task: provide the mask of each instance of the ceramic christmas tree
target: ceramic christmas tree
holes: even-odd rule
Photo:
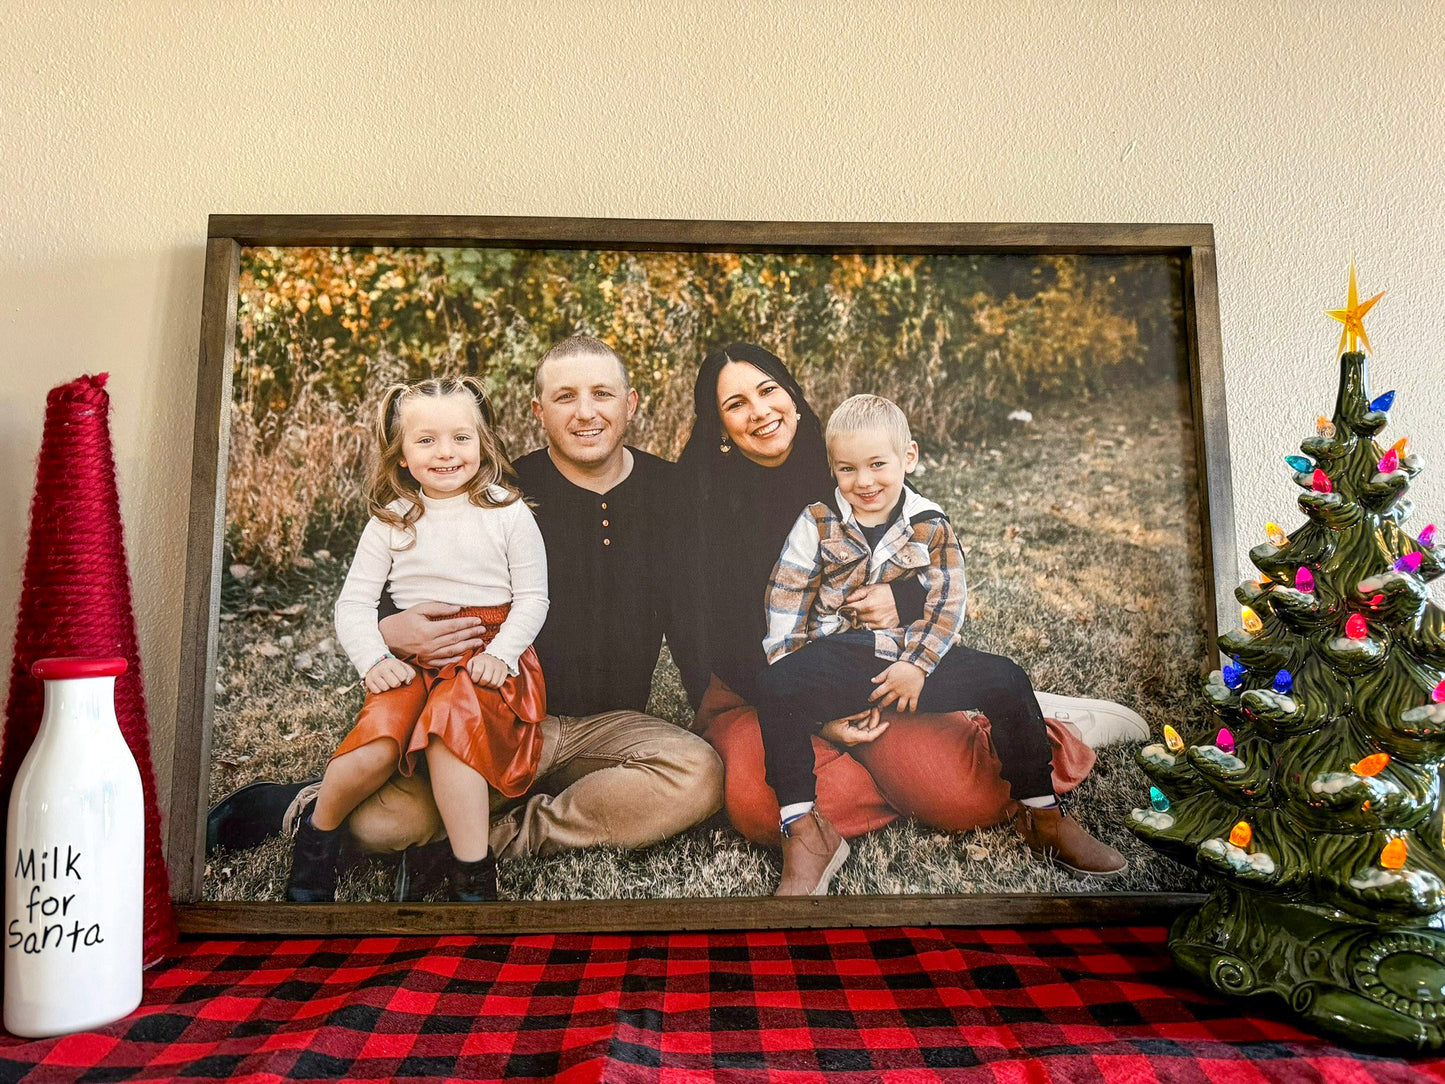
[[[1413,535],[1403,527],[1412,507],[1405,495],[1422,466],[1405,441],[1385,438],[1394,392],[1372,396],[1367,381],[1363,316],[1377,299],[1358,302],[1352,267],[1347,308],[1330,313],[1345,324],[1336,407],[1287,459],[1306,521],[1290,532],[1271,522],[1249,557],[1262,575],[1238,587],[1242,624],[1218,640],[1229,662],[1204,682],[1215,717],[1192,745],[1168,727],[1163,742],[1144,747],[1138,759],[1153,783],[1147,808],[1133,810],[1128,827],[1159,850],[1218,877],[1203,906],[1181,917],[1171,931],[1170,948],[1181,966],[1226,994],[1276,993],[1313,1026],[1349,1040],[1435,1050],[1445,1046],[1445,849],[1442,839],[1441,767],[1445,754],[1445,613],[1429,599],[1426,584],[1441,574],[1445,555],[1434,524]]]

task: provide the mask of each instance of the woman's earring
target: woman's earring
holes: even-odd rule
[[[719,447],[721,453],[728,454],[731,450],[732,446],[725,435],[721,440]]]

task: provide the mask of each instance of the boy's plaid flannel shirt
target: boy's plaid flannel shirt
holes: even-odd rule
[[[763,646],[770,664],[814,639],[848,629],[853,622],[842,610],[849,594],[865,584],[888,583],[910,574],[917,577],[927,593],[923,618],[905,627],[874,631],[875,656],[888,661],[908,661],[929,674],[960,634],[967,600],[963,552],[949,523],[939,506],[906,487],[901,515],[892,522],[875,549],[871,549],[840,491],[835,490],[833,507],[820,501],[807,506],[792,528],[770,578],[765,597],[768,629]]]

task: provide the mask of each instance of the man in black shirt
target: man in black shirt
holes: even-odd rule
[[[597,845],[640,847],[671,836],[712,815],[722,805],[722,764],[710,744],[688,731],[645,713],[653,673],[672,609],[666,540],[672,464],[622,443],[638,403],[619,356],[595,337],[577,336],[554,346],[538,364],[533,411],[548,437],[548,445],[515,463],[525,497],[533,505],[547,550],[550,606],[546,622],[534,644],[546,679],[548,710],[537,783],[523,800],[493,813],[491,851],[499,859]],[[435,839],[442,824],[423,777],[396,777],[350,816],[350,832],[369,850],[396,850]],[[423,603],[381,621],[382,634],[393,651],[441,666],[481,643],[474,633],[478,618],[444,618],[457,607]]]
[[[638,711],[645,710],[668,614],[664,517],[674,464],[627,446],[618,449],[630,460],[630,472],[604,490],[592,489],[570,461],[559,467],[551,447],[533,451],[515,464],[524,495],[533,507],[548,550],[548,595],[559,600],[534,643],[540,659],[553,662],[546,674],[549,709],[559,715],[586,716],[623,707]]]

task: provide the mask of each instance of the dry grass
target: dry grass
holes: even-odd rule
[[[945,457],[928,459],[918,487],[949,510],[969,559],[971,645],[1016,657],[1043,690],[1117,700],[1137,708],[1156,733],[1168,721],[1188,735],[1207,715],[1194,678],[1209,653],[1203,631],[1198,529],[1191,474],[1192,436],[1157,389],[1128,389],[1091,404],[1063,402],[1037,407],[1032,425],[1018,425],[1006,438],[955,447]],[[348,556],[338,552],[270,578],[224,579],[217,704],[210,789],[212,801],[253,778],[294,779],[318,775],[361,702],[353,671],[334,645],[330,611]],[[1131,858],[1129,873],[1106,883],[1074,879],[1031,857],[1007,826],[951,835],[905,820],[860,840],[834,887],[840,893],[961,892],[1076,892],[1192,889],[1199,875],[1153,853],[1122,826],[1128,810],[1143,803],[1147,787],[1127,744],[1102,750],[1097,766],[1071,799],[1071,810],[1087,827]],[[778,875],[778,854],[751,845],[716,820],[651,848],[633,852],[603,849],[503,863],[500,876],[503,896],[534,899],[755,895],[771,892]],[[247,853],[211,856],[204,891],[207,899],[278,899],[289,859],[289,844],[276,840]],[[691,714],[666,654],[660,662],[650,711],[686,726]],[[341,899],[386,899],[390,868],[374,859],[345,874]]]
[[[308,540],[314,539],[318,524],[353,520],[362,503],[371,439],[366,427],[348,414],[340,405],[308,388],[304,388],[284,420],[268,415],[265,426],[257,425],[250,411],[232,404],[227,483],[227,516],[226,549],[239,561],[270,571],[289,569],[303,556]]]
[[[405,371],[395,359],[381,355],[367,369],[365,391],[358,401],[341,403],[322,384],[322,368],[296,389],[284,413],[258,409],[243,387],[231,407],[227,476],[226,550],[231,561],[271,577],[308,566],[307,546],[351,546],[365,519],[366,495],[375,452],[371,412],[385,387],[406,377]],[[536,430],[530,414],[530,382],[509,385],[492,397],[500,418],[497,431],[507,449],[530,448]]]

